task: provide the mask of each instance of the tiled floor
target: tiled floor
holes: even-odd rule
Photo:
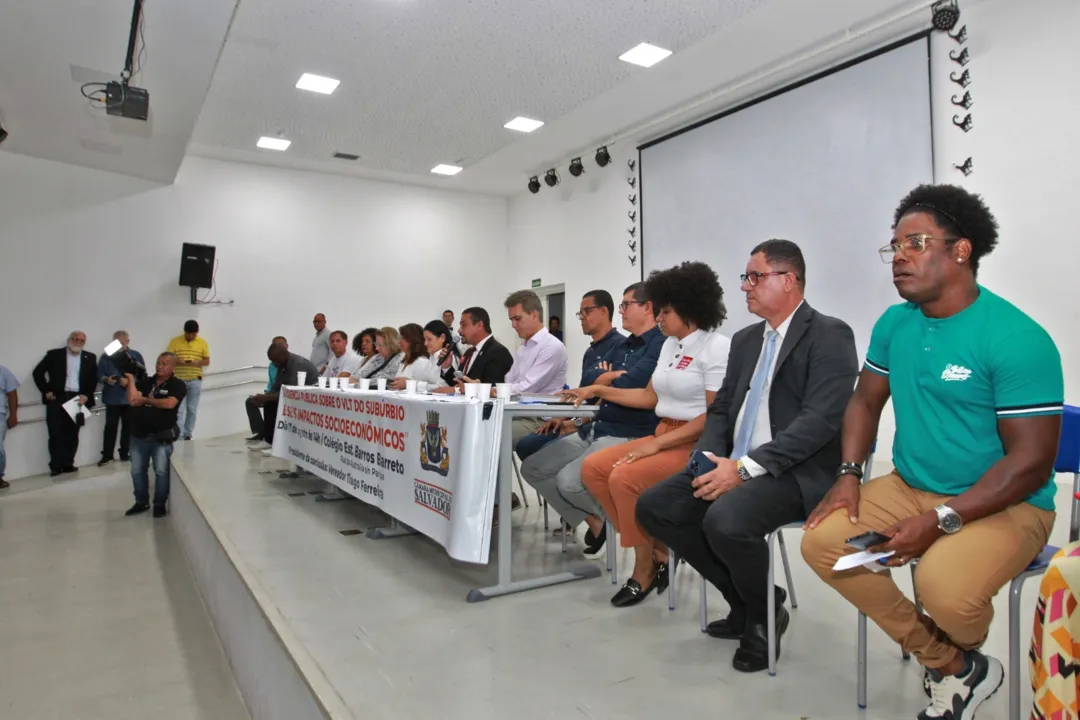
[[[698,575],[682,571],[677,581],[679,609],[669,613],[666,602],[653,596],[635,608],[613,609],[607,602],[614,590],[607,576],[470,605],[464,601],[467,590],[493,578],[490,570],[451,563],[441,549],[419,536],[377,541],[340,533],[383,523],[382,515],[359,502],[319,503],[310,494],[288,495],[324,488],[320,481],[278,479],[283,462],[246,452],[240,439],[221,439],[184,447],[181,457],[188,477],[292,628],[357,718],[684,718],[912,718],[925,706],[919,665],[901,662],[899,650],[874,626],[870,632],[869,710],[859,713],[855,703],[855,611],[812,575],[798,554],[800,532],[789,532],[788,542],[800,604],[785,638],[778,676],[739,674],[730,667],[734,644],[702,636],[698,626]],[[515,576],[555,571],[567,558],[580,563],[580,549],[562,556],[558,542],[545,533],[535,499],[532,508],[515,512]],[[986,650],[1006,661],[1006,596],[997,598],[998,615]],[[1005,718],[1005,687],[979,716],[981,720]],[[1024,625],[1029,628],[1038,581],[1031,581],[1025,594]],[[714,614],[726,609],[717,593],[712,595]],[[1053,539],[1059,540],[1068,532],[1062,520]],[[1068,508],[1064,486],[1059,506]]]
[[[185,559],[168,520],[122,516],[131,503],[131,484],[126,465],[111,465],[102,472],[84,469],[77,478],[57,482],[41,479],[19,480],[0,495],[0,719],[13,720],[244,720],[249,718],[234,684],[231,672],[196,590]]]

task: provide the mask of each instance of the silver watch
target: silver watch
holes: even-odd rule
[[[942,505],[936,506],[935,510],[938,520],[938,526],[941,531],[946,534],[953,534],[959,531],[963,527],[963,522],[959,514],[947,505]]]

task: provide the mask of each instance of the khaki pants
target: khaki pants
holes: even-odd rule
[[[925,667],[935,669],[951,663],[959,650],[977,649],[985,642],[993,615],[992,597],[1007,583],[1029,565],[1046,543],[1056,515],[1024,502],[964,526],[959,533],[939,538],[919,561],[915,574],[915,587],[926,614],[920,614],[893,581],[890,572],[876,573],[864,568],[836,573],[831,568],[839,557],[855,551],[844,544],[846,539],[870,530],[880,531],[901,520],[932,511],[936,506],[948,502],[951,498],[912,489],[897,474],[889,474],[862,485],[857,524],[851,523],[844,509],[833,513],[816,528],[803,534],[802,555],[818,575],[872,620]]]

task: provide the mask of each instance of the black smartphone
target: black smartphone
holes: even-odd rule
[[[849,538],[845,541],[846,545],[864,551],[872,547],[888,542],[892,538],[875,531],[870,531],[851,538]]]
[[[716,463],[707,456],[703,451],[695,450],[692,454],[688,462],[687,469],[692,477],[696,478],[716,468]]]

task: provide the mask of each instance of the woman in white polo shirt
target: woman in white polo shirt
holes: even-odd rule
[[[629,407],[654,409],[659,419],[655,434],[596,452],[585,459],[581,469],[583,484],[602,506],[618,532],[622,546],[636,549],[633,574],[610,601],[619,608],[639,603],[654,589],[661,593],[668,585],[667,549],[648,536],[635,519],[635,504],[643,491],[685,467],[704,426],[706,411],[725,378],[730,340],[716,331],[726,316],[722,290],[715,272],[705,263],[687,262],[667,270],[653,272],[646,281],[645,293],[659,311],[658,325],[667,337],[648,387],[639,390],[594,386],[569,392],[578,399],[598,398]]]

